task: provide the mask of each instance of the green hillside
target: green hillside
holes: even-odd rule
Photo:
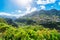
[[[3,17],[2,19],[0,18],[0,40],[60,40],[60,31],[59,28],[60,28],[59,24],[56,23],[56,22],[46,23],[43,25],[42,24],[39,24],[39,22],[37,23],[33,21],[32,19],[24,19],[24,20],[21,19],[21,20],[18,21],[18,20],[12,20],[12,19],[4,19]],[[18,26],[15,26],[15,25],[18,25]],[[46,26],[45,24],[47,24]],[[50,26],[51,25],[51,26]],[[57,26],[56,26],[57,25]],[[50,27],[49,26],[50,26]],[[51,27],[51,28],[50,28]]]

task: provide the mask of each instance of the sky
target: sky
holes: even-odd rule
[[[30,13],[35,11],[42,10],[42,9],[45,10],[55,9],[60,10],[60,0],[0,0],[0,15],[11,16],[17,17],[17,18],[21,16],[23,16]]]

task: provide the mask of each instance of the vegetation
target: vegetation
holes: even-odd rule
[[[28,25],[27,27],[27,25],[23,27],[19,27],[17,28],[10,26],[9,26],[5,24],[4,25],[3,24],[1,28],[0,26],[1,32],[0,31],[1,39],[2,40],[60,40],[60,34],[56,29],[50,30],[49,28],[45,28],[42,26],[37,25],[33,26],[34,25]],[[6,30],[1,30],[4,29]]]
[[[41,16],[39,18],[32,17],[32,18],[19,18],[19,19],[15,19],[14,21],[13,19],[7,18],[5,20],[4,18],[0,18],[0,40],[60,40],[60,22],[59,21],[57,22],[56,20],[57,20],[58,17],[54,16],[52,18],[54,18],[54,20],[53,19],[50,19],[50,17],[48,16],[45,17],[45,15]],[[45,18],[44,17],[45,17]],[[41,20],[42,19],[42,20]],[[56,20],[55,19],[56,19]]]

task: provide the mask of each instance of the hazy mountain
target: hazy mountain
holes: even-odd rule
[[[55,15],[56,16],[60,16],[60,10],[52,9],[50,10],[41,10],[30,13],[24,16],[25,17],[35,17],[33,16],[37,17],[35,16],[46,15],[51,16]]]
[[[28,14],[21,17],[18,18],[20,18],[31,17],[31,18],[34,17],[39,17],[44,15],[45,16],[51,16],[55,15],[56,16],[60,16],[60,10],[52,9],[50,10],[43,10],[35,11],[31,13],[28,13]],[[17,17],[12,16],[0,15],[0,17],[5,18],[7,18],[16,19]]]

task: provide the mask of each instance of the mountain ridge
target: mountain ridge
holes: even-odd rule
[[[54,16],[52,15],[59,16],[60,16],[60,10],[54,9],[50,9],[52,10],[42,10],[36,11],[29,13],[26,14],[26,15],[18,17],[19,18],[31,17],[35,17],[43,15]],[[12,16],[2,15],[0,15],[0,17],[5,18],[9,18],[16,19],[18,15],[16,17]]]

